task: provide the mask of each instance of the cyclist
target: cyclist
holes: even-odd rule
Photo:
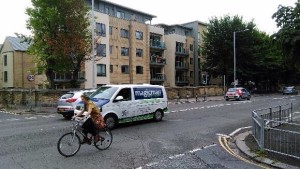
[[[99,141],[100,141],[101,137],[98,133],[97,130],[100,128],[105,126],[104,120],[98,107],[92,102],[88,96],[83,94],[82,96],[81,94],[81,98],[84,103],[84,108],[78,115],[77,113],[77,117],[81,117],[86,110],[87,112],[86,117],[90,115],[90,117],[84,122],[82,126],[83,130],[84,136],[82,144],[86,143],[91,144],[91,138],[88,138],[88,133],[89,133],[94,137],[94,141],[95,143]]]

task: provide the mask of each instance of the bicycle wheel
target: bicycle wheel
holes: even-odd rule
[[[80,141],[80,139],[78,135],[73,133],[74,132],[69,132],[71,133],[67,133],[60,137],[60,138],[57,144],[58,151],[62,156],[69,157],[74,156],[79,150],[81,146]]]
[[[113,138],[111,131],[107,129],[101,129],[99,132],[100,139],[101,140],[96,143],[94,143],[94,145],[97,149],[102,150],[108,149],[110,146],[112,142]]]

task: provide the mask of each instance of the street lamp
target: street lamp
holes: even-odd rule
[[[92,19],[91,27],[92,31],[91,29],[92,33],[92,49],[91,54],[92,70],[92,87],[93,89],[97,88],[95,86],[95,69],[94,56],[95,58],[94,49],[94,0],[92,0],[92,17],[91,15]]]
[[[247,31],[250,29],[243,29],[245,30],[238,31],[234,31],[233,34],[233,40],[234,48],[233,46],[234,50],[233,48],[234,52],[234,88],[236,88],[236,52],[235,41],[236,37],[235,39],[236,33],[238,33]]]

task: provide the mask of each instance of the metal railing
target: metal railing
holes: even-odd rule
[[[261,150],[264,150],[284,155],[300,159],[300,124],[291,123],[293,120],[292,104],[287,104],[278,106],[264,109],[256,110],[252,112],[252,118],[253,128],[252,132],[255,139]]]

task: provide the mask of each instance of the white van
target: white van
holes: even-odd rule
[[[147,84],[141,85],[125,84],[127,85],[106,85],[99,88],[95,92],[90,95],[91,100],[99,107],[105,120],[107,127],[111,129],[117,126],[117,124],[135,121],[150,119],[157,121],[161,121],[165,113],[169,113],[168,106],[168,101],[166,92],[164,86],[155,85],[151,85]],[[76,106],[75,115],[84,107],[82,102]]]

